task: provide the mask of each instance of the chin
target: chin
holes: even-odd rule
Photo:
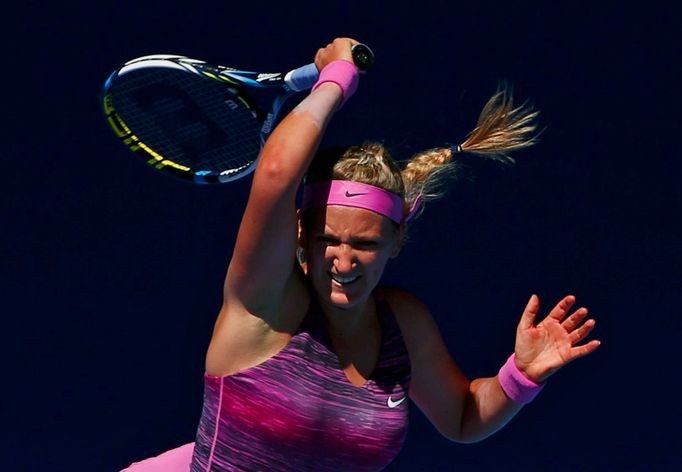
[[[330,291],[325,298],[334,306],[340,309],[351,309],[363,303],[368,299],[371,292],[369,292],[363,287],[354,287],[352,291],[348,291],[337,287],[332,287]]]
[[[313,284],[318,297],[324,303],[341,310],[350,310],[362,305],[370,298],[372,290],[367,284],[367,280],[363,279],[346,286],[338,285],[328,277],[326,276],[314,280]]]
[[[331,293],[328,298],[331,304],[336,307],[342,309],[348,309],[355,305],[355,300],[349,297],[345,294],[337,293]]]

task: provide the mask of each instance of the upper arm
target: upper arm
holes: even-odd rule
[[[227,276],[225,289],[226,301],[233,303],[238,302],[253,314],[281,300],[282,292],[294,269],[295,253],[297,242],[297,221],[295,203],[296,193],[301,177],[299,173],[287,172],[286,160],[294,161],[302,159],[297,153],[303,154],[312,153],[315,149],[288,144],[282,136],[273,136],[275,142],[269,141],[263,149],[262,155],[255,173],[247,205],[241,221]],[[301,134],[301,130],[297,130],[290,139],[296,139],[296,134]],[[305,127],[303,119],[303,123],[295,123]]]
[[[223,375],[256,365],[279,350],[287,342],[286,338],[297,325],[296,315],[301,315],[301,309],[291,307],[294,299],[303,307],[305,289],[300,275],[295,272],[295,256],[297,233],[295,198],[301,170],[285,166],[287,160],[291,163],[308,158],[313,151],[290,144],[307,126],[299,120],[289,120],[291,139],[273,134],[264,148],[253,179],[250,195],[240,226],[225,282],[223,306],[218,315],[206,358],[207,372]]]
[[[388,298],[400,327],[409,355],[412,368],[412,372],[409,395],[435,427],[447,438],[457,440],[461,431],[461,420],[470,383],[451,357],[434,319],[427,307],[414,296],[404,291],[392,290]]]
[[[268,175],[255,175],[247,206],[243,215],[229,267],[225,285],[225,302],[233,304],[238,303],[252,313],[256,313],[273,302],[272,298],[280,298],[286,282],[293,272],[297,233],[295,202],[295,195],[288,195],[286,190],[278,192],[273,188],[267,188]]]
[[[314,155],[327,123],[333,113],[340,96],[339,87],[321,87],[309,96],[278,125],[264,146],[255,171],[249,198],[240,226],[225,285],[225,301],[227,305],[243,308],[249,313],[264,317],[275,314],[282,302],[285,289],[291,281],[293,276],[297,238],[296,195],[299,185],[308,166]]]

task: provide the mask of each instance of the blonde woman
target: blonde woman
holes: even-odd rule
[[[316,153],[327,124],[358,86],[358,73],[351,56],[352,38],[338,38],[315,55],[320,78],[313,90],[277,127],[263,148],[225,281],[224,299],[207,352],[203,410],[195,442],[130,467],[131,471],[167,470],[372,471],[384,468],[398,455],[406,435],[409,397],[445,437],[457,442],[477,442],[501,428],[540,391],[547,378],[570,361],[595,351],[600,341],[581,343],[594,326],[585,308],[572,309],[576,298],[567,295],[539,322],[539,300],[534,294],[523,311],[516,334],[515,352],[502,365],[497,376],[469,380],[452,359],[427,306],[407,291],[378,286],[388,260],[399,254],[409,224],[447,181],[454,153],[471,152],[505,160],[506,152],[532,145],[535,113],[523,107],[514,108],[505,89],[497,92],[482,111],[477,127],[461,145],[419,153],[402,170],[380,144],[368,143],[336,153]],[[297,193],[303,181],[303,203],[297,211]]]

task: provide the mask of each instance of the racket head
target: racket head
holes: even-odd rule
[[[289,93],[281,74],[263,74],[210,65],[202,61],[174,55],[153,55],[134,59],[113,73],[105,83],[102,100],[107,121],[121,141],[154,168],[195,183],[224,183],[242,177],[252,171],[266,133],[273,118],[272,113],[266,114],[252,97],[266,89],[276,89],[281,96]]]

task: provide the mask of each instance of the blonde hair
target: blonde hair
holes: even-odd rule
[[[405,198],[404,214],[408,213],[419,196],[425,201],[436,199],[443,195],[447,178],[456,175],[457,162],[453,160],[453,155],[461,152],[472,153],[486,158],[509,163],[514,161],[507,153],[533,145],[537,140],[535,119],[539,113],[526,103],[514,108],[512,94],[507,84],[501,84],[482,109],[476,126],[461,144],[422,151],[412,156],[401,169],[381,143],[366,142],[361,145],[348,147],[341,153],[336,149],[320,153],[313,162],[305,179],[310,182],[325,180],[350,180],[377,186]]]

